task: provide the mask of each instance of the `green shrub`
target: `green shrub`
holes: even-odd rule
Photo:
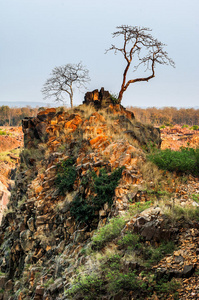
[[[126,260],[125,259],[124,252],[118,252],[118,248],[112,255],[105,253],[99,261],[99,264],[94,273],[87,275],[80,273],[72,283],[72,288],[66,291],[67,296],[71,299],[102,299],[104,295],[109,295],[111,299],[121,291],[124,297],[128,297],[130,291],[132,296],[135,294],[136,299],[145,299],[151,296],[155,291],[159,299],[167,299],[167,297],[170,293],[174,294],[176,300],[177,296],[176,290],[179,286],[178,282],[174,280],[168,281],[168,277],[166,274],[164,278],[158,279],[155,269],[151,269],[150,273],[148,267],[141,272],[137,269],[133,270],[125,264]],[[160,260],[163,254],[169,253],[174,250],[173,243],[161,243],[160,246],[156,248],[149,246],[142,245],[148,249],[148,256],[152,256],[153,262],[156,262]],[[100,247],[98,249],[106,242],[103,238],[108,237],[108,241],[111,233],[111,232],[116,231],[109,225],[113,222],[114,224],[118,222],[119,218],[113,218],[111,222],[96,232],[92,239],[92,244],[94,239]],[[131,241],[133,244],[139,243],[140,236],[138,235],[131,234],[127,231],[125,240],[123,236],[122,243],[128,246]],[[121,225],[117,234],[121,232]],[[152,253],[155,251],[159,251],[154,254]],[[141,253],[141,249],[139,249],[139,253]],[[148,261],[152,258],[148,257]],[[104,232],[103,228],[106,228]],[[144,268],[143,264],[142,268]]]
[[[121,218],[116,217],[116,218],[111,219],[110,222],[98,230],[97,231],[92,238],[92,248],[96,250],[99,250],[104,247],[106,243],[112,240],[118,236],[119,236],[120,233],[126,222],[125,222],[124,218],[121,217]]]
[[[184,128],[189,128],[189,125],[185,124],[181,127]]]
[[[198,130],[199,128],[199,126],[197,125],[193,125],[193,126],[189,128],[192,130]]]
[[[118,96],[115,94],[110,94],[110,98],[113,104],[118,104],[119,103]]]
[[[74,165],[75,161],[73,158],[70,158],[62,162],[61,165],[58,166],[58,173],[55,182],[58,188],[61,195],[65,195],[66,191],[70,191],[69,192],[73,190],[73,187],[76,177],[77,174],[76,169],[73,165]]]
[[[146,289],[146,284],[145,284],[139,280],[138,279],[136,275],[135,271],[127,273],[127,274],[120,273],[119,271],[117,272],[113,270],[114,271],[109,271],[106,276],[108,281],[109,281],[109,285],[108,288],[110,292],[116,293],[120,291],[122,289],[127,291],[131,290],[135,291],[140,290],[144,290],[145,287]]]
[[[145,210],[149,208],[150,208],[150,207],[152,203],[152,201],[148,201],[146,202],[137,202],[132,205],[129,207],[129,211],[131,215],[136,215],[134,214],[140,213]]]
[[[54,279],[52,278],[49,279],[42,285],[46,288],[53,284],[54,283]]]
[[[173,172],[173,171],[185,173],[191,173],[197,175],[199,172],[199,148],[195,149],[191,148],[181,148],[181,150],[179,151],[174,151],[169,149],[156,151],[148,156],[148,159],[157,165],[160,169],[167,170]]]
[[[177,280],[173,278],[171,281],[165,281],[164,279],[159,282],[155,285],[155,289],[158,294],[163,294],[163,297],[160,299],[166,299],[167,295],[171,294],[173,295],[173,299],[175,300],[179,299],[178,292],[176,291],[180,288],[181,284]]]
[[[105,267],[105,269],[107,268],[113,270],[119,270],[120,268],[121,255],[117,254],[113,254],[109,256],[108,256],[106,260],[104,260],[106,261],[102,263],[102,271]]]
[[[71,215],[77,220],[75,221],[86,223],[86,224],[91,223],[93,219],[95,216],[95,208],[88,200],[83,198],[82,195],[78,194],[72,202],[72,204],[70,210]]]
[[[193,193],[192,198],[195,202],[199,203],[199,194],[194,194]]]
[[[94,273],[90,275],[81,276],[83,277],[78,277],[74,283],[74,284],[71,289],[70,289],[66,291],[68,292],[64,293],[73,299],[75,298],[72,298],[76,295],[78,295],[82,299],[86,299],[90,300],[97,299],[97,298],[99,295],[99,293],[103,292],[103,280],[98,276],[99,275]]]
[[[169,254],[173,252],[175,248],[175,245],[173,241],[168,241],[170,242],[165,242],[160,244],[157,248],[151,246],[143,247],[142,252],[143,257],[146,262],[146,266],[149,267],[154,264],[158,263],[166,254]]]
[[[93,172],[94,186],[94,191],[97,195],[94,199],[94,203],[96,207],[96,208],[100,209],[105,203],[107,203],[112,206],[113,201],[112,199],[114,195],[115,191],[115,189],[118,185],[119,181],[121,178],[124,167],[120,168],[119,168],[114,171],[109,175],[105,169],[104,168],[100,170],[99,176],[98,176],[94,173]]]
[[[184,207],[176,205],[169,211],[164,214],[173,221],[175,221],[174,222],[179,220],[182,219],[189,221],[195,221],[199,222],[199,207]]]
[[[132,249],[135,249],[140,247],[141,246],[140,241],[140,236],[136,234],[130,233],[132,232],[128,232],[121,238],[123,239],[118,240],[118,245],[122,247],[126,247],[129,246],[131,250]]]
[[[0,135],[7,135],[6,131],[2,131],[2,129],[0,129]]]
[[[105,203],[108,203],[110,207],[113,202],[113,197],[115,192],[115,188],[116,188],[118,184],[122,174],[123,168],[118,168],[110,174],[107,174],[107,172],[104,168],[100,170],[99,176],[96,175],[95,172],[88,173],[87,176],[83,177],[81,184],[85,189],[90,185],[91,190],[95,196],[90,196],[89,198],[85,198],[85,195],[79,193],[72,202],[70,210],[71,215],[74,216],[77,221],[83,222],[87,224],[91,224],[96,215],[95,213],[102,209]]]

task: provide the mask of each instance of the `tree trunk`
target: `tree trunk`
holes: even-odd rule
[[[71,92],[70,93],[70,103],[72,109],[73,107],[73,95],[72,84],[70,87]]]
[[[70,103],[72,109],[73,107],[73,97],[74,96],[70,95]]]
[[[121,104],[122,99],[124,91],[124,89],[121,89],[119,93],[118,100],[119,103]]]

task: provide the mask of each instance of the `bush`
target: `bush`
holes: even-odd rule
[[[165,242],[160,244],[157,248],[151,246],[145,247],[142,248],[143,257],[146,261],[146,266],[149,267],[154,264],[158,263],[166,254],[169,254],[173,252],[175,248],[175,245],[173,241],[168,241],[170,242]]]
[[[179,220],[182,219],[189,221],[195,221],[199,222],[199,207],[185,207],[177,206],[178,205],[174,206],[172,210],[170,210],[167,212],[164,213],[174,222]]]
[[[116,217],[116,218],[111,219],[109,223],[104,226],[97,231],[92,238],[92,248],[96,250],[99,250],[104,247],[106,243],[112,240],[118,236],[119,236],[120,233],[126,222],[125,222],[124,218],[120,218]]]
[[[130,272],[126,274],[125,274],[118,272],[113,271],[109,271],[107,275],[107,278],[109,282],[109,288],[110,292],[118,293],[121,289],[128,291],[130,290],[137,291],[144,290],[145,287],[146,289],[146,284],[145,284],[138,279],[135,273],[135,270],[134,272]]]
[[[75,221],[82,222],[88,224],[90,224],[95,216],[95,208],[92,204],[88,202],[88,200],[83,198],[79,193],[72,202],[72,205],[70,209],[71,216],[72,216],[77,220]]]
[[[79,193],[75,198],[72,203],[70,211],[71,215],[74,216],[77,221],[83,222],[90,225],[96,216],[96,212],[103,208],[104,204],[107,203],[111,206],[113,202],[113,197],[117,186],[121,177],[123,168],[118,168],[110,174],[107,174],[107,171],[105,169],[101,169],[98,177],[94,171],[90,173],[82,179],[82,187],[86,188],[90,185],[91,190],[95,196],[90,196],[89,198],[85,198],[85,195]]]
[[[86,299],[90,300],[97,299],[97,296],[98,298],[100,292],[103,292],[103,280],[100,278],[99,278],[98,274],[92,273],[94,274],[83,276],[77,279],[72,288],[66,292],[66,295],[70,296],[74,297],[72,296],[79,295],[77,296],[82,298],[80,299]]]
[[[179,299],[178,292],[176,291],[180,288],[181,284],[177,280],[173,278],[171,281],[168,281],[164,282],[164,280],[155,285],[155,289],[158,294],[164,294],[163,298],[161,299],[168,299],[164,297],[168,295],[168,294],[172,294],[173,295],[173,299]]]
[[[149,201],[145,202],[136,202],[129,207],[129,211],[131,215],[136,215],[134,214],[140,213],[145,210],[151,207],[152,203],[152,201]]]
[[[192,198],[195,202],[199,203],[199,194],[194,194],[193,193]]]
[[[119,103],[118,96],[115,94],[110,94],[110,98],[113,104],[118,104]]]
[[[191,148],[181,148],[181,150],[179,151],[174,151],[169,149],[156,151],[148,156],[148,159],[157,165],[160,169],[167,170],[173,172],[173,171],[185,173],[191,173],[195,175],[199,174],[199,148],[195,149]]]
[[[132,232],[128,232],[121,238],[123,239],[118,240],[118,245],[122,247],[126,247],[130,246],[131,249],[139,248],[141,244],[140,243],[140,236],[136,234],[130,233]]]
[[[7,135],[7,134],[4,130],[3,132],[1,128],[0,131],[0,135]]]
[[[113,295],[117,294],[120,290],[123,290],[123,292],[136,291],[145,292],[146,288],[146,283],[145,283],[139,279],[135,271],[129,270],[123,271],[123,263],[122,256],[118,254],[114,254],[110,256],[109,256],[105,259],[101,265],[101,270],[104,277],[105,282],[107,282],[107,291]]]
[[[72,165],[76,162],[75,161],[73,158],[69,158],[61,163],[58,168],[58,174],[55,181],[56,184],[59,189],[59,193],[62,195],[65,195],[66,191],[70,191],[69,192],[73,190],[73,186],[77,175],[76,168]]]
[[[114,171],[109,175],[105,169],[101,169],[98,177],[95,173],[93,173],[94,185],[94,191],[97,195],[94,199],[94,201],[96,208],[100,209],[105,203],[107,203],[112,206],[113,201],[112,199],[114,195],[115,191],[115,189],[118,185],[120,178],[121,178],[124,167],[120,168],[119,168]]]
[[[199,126],[197,125],[193,125],[193,126],[189,128],[192,130],[198,130],[199,128]]]
[[[151,268],[150,272],[147,265],[142,265],[142,272],[137,269],[132,269],[132,267],[127,267],[129,261],[128,256],[124,255],[124,249],[120,252],[115,249],[112,253],[103,251],[104,255],[100,257],[99,264],[95,269],[95,273],[91,273],[91,275],[85,275],[80,272],[72,284],[72,288],[66,292],[68,296],[73,296],[73,299],[102,299],[104,295],[108,295],[111,299],[119,293],[122,292],[122,296],[128,298],[130,294],[135,299],[148,299],[155,291],[159,299],[166,299],[170,293],[174,294],[176,300],[177,298],[177,294],[176,289],[179,288],[179,284],[174,280],[168,281],[169,279],[167,274],[161,279],[157,277],[156,269]],[[142,248],[149,250],[147,260],[149,261],[158,262],[164,255],[173,251],[174,250],[174,246],[172,242],[164,243],[160,244],[160,246],[155,248],[140,242],[141,236],[127,232],[122,239],[122,243],[126,246],[132,243],[135,245],[139,242],[142,246],[138,251],[133,249],[133,255],[139,253],[139,257],[143,260],[144,256],[142,252]],[[121,220],[118,218],[113,218],[110,223],[98,230],[92,239],[92,245],[98,246],[99,251],[106,241],[110,241],[113,237],[110,233],[116,232],[114,237],[121,233],[121,230],[125,223],[118,225]]]

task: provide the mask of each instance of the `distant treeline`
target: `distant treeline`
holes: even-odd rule
[[[133,111],[137,120],[143,123],[153,124],[158,126],[165,125],[167,126],[176,124],[183,125],[189,125],[191,126],[195,125],[199,125],[199,109],[189,108],[185,109],[185,108],[178,109],[174,107],[155,108],[157,107],[148,108],[128,107],[129,110]],[[0,106],[0,126],[21,126],[21,120],[26,117],[35,117],[39,110],[45,109],[45,107],[40,107],[33,108],[29,106],[24,107],[20,108],[11,108],[8,106]]]
[[[17,108],[11,108],[8,106],[0,106],[0,126],[21,126],[21,120],[26,117],[33,117],[37,115],[39,109],[37,108],[32,108],[28,106],[27,107]]]
[[[154,107],[150,108],[143,109],[145,108],[132,107],[128,107],[129,110],[133,111],[134,114],[137,120],[143,123],[153,124],[158,126],[163,125],[168,126],[176,124],[183,125],[188,125],[192,126],[195,125],[199,125],[199,109],[189,108],[184,108],[178,109],[174,107],[170,107],[158,108]]]

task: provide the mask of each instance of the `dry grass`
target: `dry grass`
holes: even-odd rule
[[[10,154],[15,155],[13,156],[19,157],[20,151],[22,150],[18,149],[14,149],[10,151],[8,151],[0,152],[0,161],[5,162],[11,163],[14,162],[12,158],[11,159]]]
[[[139,169],[140,169],[144,180],[146,181],[147,187],[152,185],[157,186],[158,184],[162,179],[162,175],[160,171],[156,165],[148,161],[143,162],[143,160],[139,160],[138,165]]]
[[[79,106],[78,105],[78,110],[76,107],[77,112],[79,111],[81,115],[82,113],[83,117],[87,119],[88,118],[95,112],[96,112],[95,108],[94,107],[90,105],[83,104]]]

